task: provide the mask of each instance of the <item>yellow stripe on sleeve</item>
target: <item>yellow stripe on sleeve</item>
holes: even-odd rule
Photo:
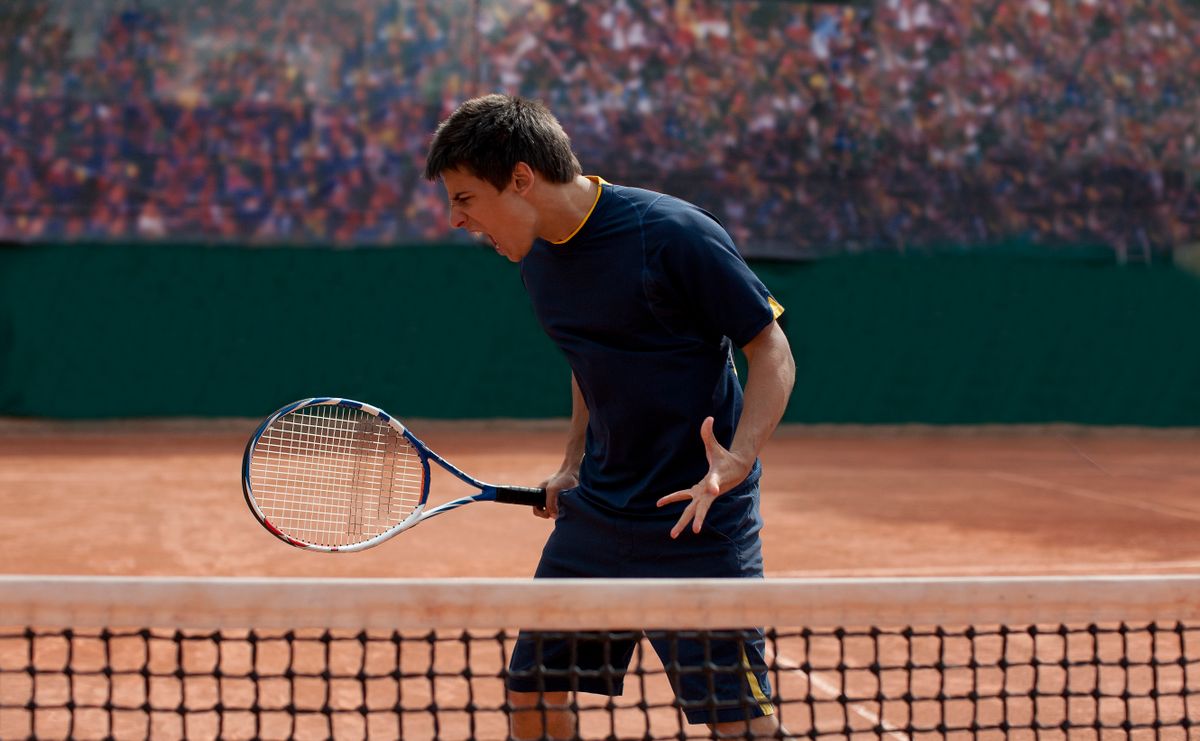
[[[775,319],[778,319],[785,311],[784,307],[776,301],[774,297],[768,296],[767,298]]]

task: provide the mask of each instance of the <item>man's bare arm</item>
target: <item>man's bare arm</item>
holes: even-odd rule
[[[557,515],[557,498],[559,491],[579,485],[579,472],[584,454],[589,411],[573,373],[571,382],[572,394],[572,412],[563,461],[558,471],[540,485],[546,489],[546,505],[542,508],[534,508],[534,514],[540,517],[554,519]]]

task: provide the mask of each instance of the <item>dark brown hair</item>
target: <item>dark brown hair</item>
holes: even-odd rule
[[[438,128],[431,143],[424,174],[428,180],[436,180],[445,170],[462,169],[502,190],[508,186],[517,162],[524,162],[550,182],[567,183],[583,172],[572,150],[570,140],[553,114],[541,102],[508,95],[492,94],[465,101]]]

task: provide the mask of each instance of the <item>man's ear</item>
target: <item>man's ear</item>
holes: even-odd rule
[[[536,175],[530,166],[524,162],[518,162],[514,167],[512,175],[512,185],[515,191],[521,195],[527,195],[536,180]]]

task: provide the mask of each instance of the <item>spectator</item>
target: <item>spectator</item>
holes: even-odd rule
[[[587,170],[672,192],[713,210],[750,253],[792,256],[952,242],[966,247],[1020,239],[1047,246],[1097,242],[1131,254],[1161,251],[1200,239],[1197,211],[1200,154],[1200,7],[1186,0],[1081,0],[1077,3],[879,0],[871,6],[654,0],[468,2],[464,0],[231,0],[150,7],[123,0],[18,0],[25,11],[0,18],[0,234],[17,239],[128,238],[372,243],[449,239],[438,193],[419,178],[427,132],[465,92],[496,89],[544,99],[563,116]]]

